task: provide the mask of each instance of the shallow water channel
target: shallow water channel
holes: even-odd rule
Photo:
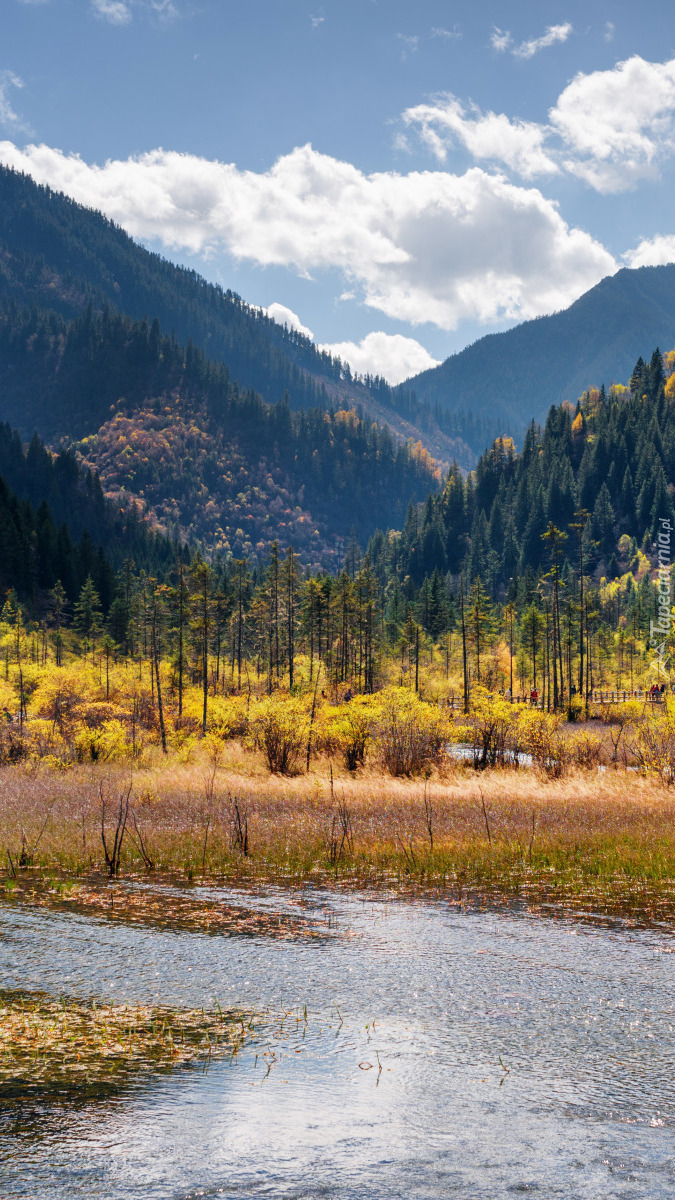
[[[418,902],[310,891],[243,893],[227,889],[222,900],[299,916],[322,935],[314,938],[228,937],[136,927],[37,909],[0,905],[0,986],[126,1000],[270,1010],[269,1023],[235,1059],[154,1075],[103,1099],[15,1099],[0,1105],[0,1197],[186,1200],[195,1197],[331,1197],[385,1200],[456,1196],[470,1200],[530,1193],[544,1198],[669,1197],[675,1196],[675,940],[665,931],[642,931],[552,919],[511,910],[460,909],[442,900]],[[280,1027],[280,1009],[294,1013]]]

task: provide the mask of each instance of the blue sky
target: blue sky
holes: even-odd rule
[[[675,14],[667,3],[537,2],[511,4],[392,0],[250,0],[245,4],[193,0],[3,0],[0,46],[0,158],[106,212],[142,242],[238,291],[246,300],[309,328],[320,344],[337,346],[357,369],[380,371],[395,381],[495,329],[562,307],[614,269],[675,260]]]

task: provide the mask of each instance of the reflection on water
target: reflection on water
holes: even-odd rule
[[[663,934],[555,923],[507,911],[463,913],[441,902],[409,903],[304,891],[244,898],[266,910],[300,905],[307,918],[329,923],[344,936],[315,942],[281,942],[263,938],[213,938],[201,934],[119,926],[40,910],[0,907],[0,984],[127,1000],[199,1005],[213,1003],[292,1013],[280,1029],[278,1018],[234,1062],[177,1070],[102,1101],[74,1105],[7,1103],[0,1117],[0,1196],[180,1200],[196,1197],[332,1197],[387,1200],[454,1196],[472,1200],[530,1192],[543,1198],[672,1197],[675,1193],[675,1014],[672,944]],[[221,893],[227,903],[238,903],[236,892]]]

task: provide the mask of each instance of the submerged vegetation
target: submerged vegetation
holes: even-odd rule
[[[45,994],[0,990],[0,1096],[24,1095],[34,1091],[86,1091],[117,1087],[141,1073],[237,1053],[253,1030],[253,1019],[238,1012],[129,1004],[114,1005],[85,1002],[62,996],[58,1000]]]

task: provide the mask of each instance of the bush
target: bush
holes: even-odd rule
[[[7,726],[0,726],[0,767],[16,763],[28,757],[30,749],[25,737],[20,733],[19,727]]]
[[[471,730],[475,765],[484,768],[490,766],[503,766],[509,763],[518,763],[518,746],[516,714],[513,706],[503,698],[488,692],[485,688],[475,687],[472,692],[470,713],[473,723]]]
[[[273,696],[258,702],[251,708],[250,725],[251,735],[255,746],[264,752],[270,772],[274,774],[292,775],[298,771],[300,758],[307,745],[309,726],[309,719],[305,705],[294,697],[286,696]]]
[[[217,696],[209,697],[207,716],[208,729],[222,739],[226,740],[244,737],[249,731],[249,703],[246,696]],[[203,707],[203,697],[201,689],[191,688],[185,692],[181,722],[182,727],[196,733],[201,730]]]
[[[33,696],[32,709],[37,716],[51,721],[62,737],[69,737],[72,733],[84,699],[88,695],[82,676],[72,671],[59,668],[54,668],[46,674]]]
[[[385,769],[394,776],[408,776],[416,774],[442,758],[449,733],[448,719],[438,708],[419,699],[414,692],[403,688],[389,688],[380,694],[377,727],[377,739],[381,757]]]
[[[572,760],[577,766],[583,769],[592,770],[596,769],[601,762],[603,745],[602,740],[598,735],[585,731],[580,731],[568,736],[566,748]]]
[[[94,762],[112,761],[126,758],[132,756],[132,745],[129,739],[126,727],[119,719],[105,720],[98,728],[84,728],[77,733],[74,742],[76,755],[79,762],[90,761]]]
[[[672,701],[667,699],[663,705],[658,705],[658,711],[653,711],[657,706],[652,706],[652,711],[645,716],[636,728],[630,749],[638,766],[646,773],[654,773],[662,777],[669,787],[675,780],[675,712]]]
[[[232,696],[212,699],[210,703],[209,718],[209,725],[219,737],[226,740],[244,737],[248,731],[249,721],[250,703],[246,696]]]
[[[564,739],[561,732],[562,716],[535,709],[522,708],[518,714],[518,722],[523,748],[531,755],[534,765],[545,771],[552,778],[560,777],[565,773],[568,757]]]
[[[376,719],[376,707],[373,696],[359,696],[342,705],[326,707],[320,712],[319,717],[316,742],[318,748],[329,753],[340,753],[348,770],[353,771],[364,764],[367,748],[372,738]]]

